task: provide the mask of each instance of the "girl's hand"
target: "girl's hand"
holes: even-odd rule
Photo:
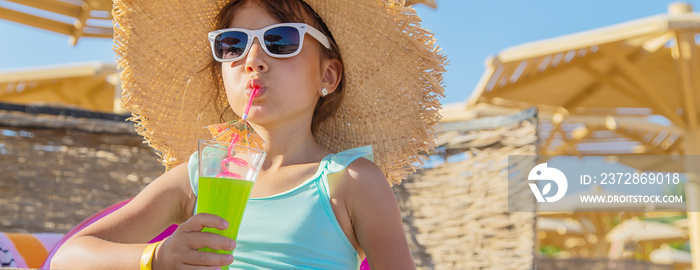
[[[190,218],[185,222],[179,225],[175,232],[157,247],[152,265],[154,270],[167,269],[204,269],[200,266],[210,266],[211,269],[220,269],[220,266],[233,263],[233,256],[226,254],[219,254],[196,250],[205,247],[213,249],[228,250],[234,250],[236,243],[231,239],[217,234],[201,231],[204,227],[215,228],[221,230],[228,228],[229,224],[222,218],[216,215],[203,213],[198,213]]]

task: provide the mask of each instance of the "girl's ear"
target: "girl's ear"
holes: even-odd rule
[[[334,92],[337,88],[341,80],[343,72],[343,65],[339,59],[330,59],[326,60],[323,66],[322,81],[322,87],[328,89],[329,94],[330,93]]]

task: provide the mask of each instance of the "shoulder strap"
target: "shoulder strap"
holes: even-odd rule
[[[328,160],[323,173],[320,179],[321,191],[326,199],[330,199],[330,191],[328,183],[328,178],[329,174],[340,172],[346,169],[348,165],[354,161],[359,158],[365,158],[371,161],[373,161],[372,145],[368,145],[343,151],[332,155]]]
[[[339,172],[343,170],[351,163],[358,158],[363,157],[371,161],[373,161],[372,145],[368,145],[366,146],[358,147],[340,152],[331,156],[328,162],[328,166],[326,168],[326,173],[334,173]]]

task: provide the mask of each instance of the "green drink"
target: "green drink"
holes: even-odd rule
[[[199,161],[199,181],[196,213],[207,213],[217,215],[223,218],[229,223],[229,227],[224,231],[213,228],[204,228],[202,232],[210,232],[222,235],[231,239],[236,240],[246,205],[253,186],[264,161],[266,153],[260,150],[239,145],[210,140],[200,140],[198,153]],[[222,254],[232,254],[232,251],[203,248],[199,250]],[[228,266],[222,266],[222,269],[228,269]]]
[[[197,207],[197,212],[214,214],[225,218],[230,224],[228,228],[222,231],[214,228],[205,228],[202,232],[213,232],[227,237],[236,240],[242,217],[253,185],[252,181],[225,178],[209,177],[199,177],[199,199]],[[199,250],[225,254],[230,254],[232,251],[220,250],[213,250],[208,248],[204,248]]]

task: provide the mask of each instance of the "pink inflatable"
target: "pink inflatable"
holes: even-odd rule
[[[84,220],[74,227],[59,240],[50,252],[47,258],[42,267],[42,269],[50,269],[50,262],[55,253],[62,244],[71,237],[89,225],[127,204],[131,199],[131,198],[110,206],[96,213]],[[174,224],[167,228],[156,237],[149,241],[149,243],[160,241],[166,238],[172,234],[178,226]],[[361,265],[360,270],[370,270],[369,264],[365,258]]]

